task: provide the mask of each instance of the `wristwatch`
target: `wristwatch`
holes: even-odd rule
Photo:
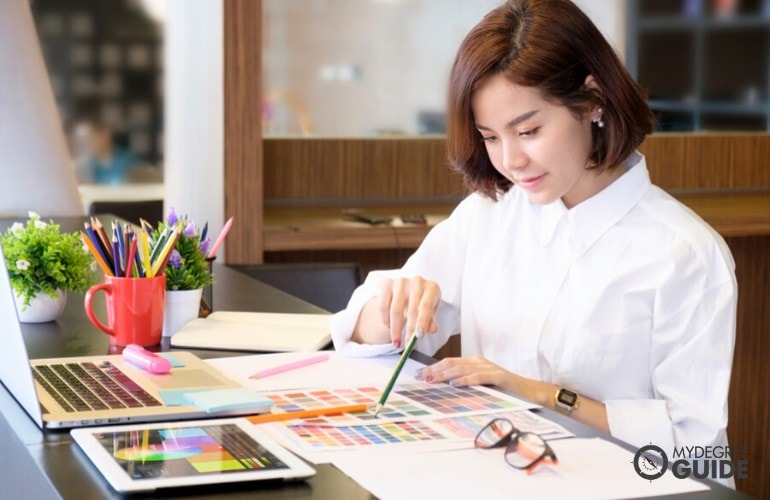
[[[576,392],[563,388],[559,388],[554,395],[554,401],[555,409],[565,415],[569,415],[574,410],[578,408],[579,404],[579,396]]]

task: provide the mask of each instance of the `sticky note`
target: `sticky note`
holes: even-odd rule
[[[250,389],[244,388],[226,389],[212,390],[200,392],[186,392],[185,397],[189,404],[195,405],[208,413],[214,413],[239,409],[252,409],[256,413],[262,413],[267,411],[273,406],[273,401],[260,393]]]

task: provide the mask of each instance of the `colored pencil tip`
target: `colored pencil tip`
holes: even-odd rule
[[[381,412],[384,407],[382,404],[377,404],[374,408],[375,412],[374,410],[373,416],[376,417]]]

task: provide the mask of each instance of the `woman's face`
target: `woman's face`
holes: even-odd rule
[[[476,127],[483,137],[490,160],[497,171],[526,191],[532,201],[542,205],[549,204],[560,198],[569,209],[592,196],[608,185],[620,174],[622,169],[603,170],[586,168],[592,144],[590,116],[576,117],[566,107],[548,102],[542,98],[539,89],[513,84],[500,74],[491,77],[475,91],[471,102]]]

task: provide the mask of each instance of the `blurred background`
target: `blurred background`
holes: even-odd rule
[[[443,134],[444,130],[443,103],[448,73],[461,38],[499,0],[263,0],[263,129],[266,136],[295,135],[331,136]],[[163,183],[163,42],[165,2],[176,0],[30,0],[30,5],[80,184]],[[649,90],[650,102],[658,115],[658,131],[733,130],[767,130],[770,116],[768,71],[770,58],[770,0],[574,0],[592,18],[625,61],[633,75]]]

